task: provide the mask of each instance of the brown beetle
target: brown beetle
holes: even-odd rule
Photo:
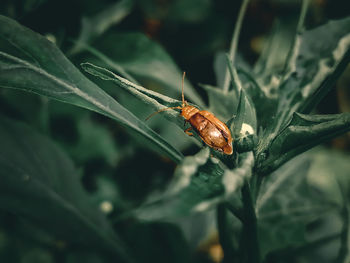
[[[208,146],[225,154],[230,155],[233,153],[232,140],[231,132],[225,124],[217,118],[211,113],[207,111],[203,110],[202,111],[195,107],[190,105],[185,101],[184,96],[184,83],[185,73],[184,71],[182,81],[182,106],[173,107],[169,107],[158,111],[149,116],[147,120],[156,114],[166,110],[173,109],[180,109],[181,111],[180,115],[184,117],[185,121],[190,123],[191,127],[185,130],[185,133],[190,136],[194,135],[189,131],[193,129]]]

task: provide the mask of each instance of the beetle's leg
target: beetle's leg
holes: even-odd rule
[[[184,128],[186,125],[186,120],[184,120]]]
[[[190,127],[188,128],[184,131],[187,135],[192,136],[193,136],[193,133],[189,131],[192,130],[192,127]]]

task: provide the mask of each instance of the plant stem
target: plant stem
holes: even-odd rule
[[[248,182],[246,182],[242,189],[242,199],[244,206],[244,210],[243,214],[244,218],[242,235],[241,240],[241,249],[240,249],[242,253],[241,262],[248,263],[260,263],[260,254],[258,241],[257,224],[257,220],[254,207],[253,200],[251,195],[250,188]]]
[[[298,38],[298,34],[300,34],[304,29],[304,23],[308,8],[310,0],[303,0],[297,26],[296,29],[296,33],[293,42],[293,46],[292,44],[291,48],[288,53],[287,58],[285,62],[284,70],[284,74],[285,76],[289,68],[293,55],[298,47],[297,42]]]
[[[350,232],[349,228],[350,218],[350,212],[349,208],[347,195],[343,189],[342,188],[340,182],[338,182],[341,194],[342,194],[343,202],[343,207],[341,211],[341,215],[343,220],[343,225],[340,238],[341,243],[339,251],[337,257],[335,261],[336,263],[347,262],[348,262],[349,258],[349,248],[348,250],[349,244]]]
[[[235,262],[237,258],[237,256],[235,252],[236,249],[234,248],[233,243],[231,239],[231,235],[232,233],[228,230],[227,213],[226,205],[224,204],[219,204],[217,210],[217,220],[219,236],[220,243],[224,252],[224,258],[222,262],[224,263]]]
[[[234,63],[236,53],[238,44],[239,35],[240,33],[243,20],[249,1],[250,0],[243,0],[243,2],[240,9],[236,23],[233,36],[231,42],[229,56],[232,64],[233,63]],[[223,88],[224,92],[228,92],[230,83],[230,77],[228,68],[227,67],[225,75],[224,86]]]
[[[300,14],[297,27],[297,33],[299,33],[303,31],[304,27],[304,23],[308,8],[309,4],[309,1],[311,0],[303,0]]]
[[[259,194],[261,183],[262,185],[263,179],[263,175],[262,177],[259,173],[253,172],[250,182],[251,184],[251,197],[253,201],[254,207],[256,204],[256,202]]]
[[[228,202],[225,202],[224,204],[228,211],[230,211],[232,215],[233,215],[243,223],[243,211],[242,207],[237,207]]]
[[[226,54],[227,65],[228,67],[229,75],[233,83],[234,82],[236,84],[237,90],[236,88],[237,94],[237,95],[241,96],[242,86],[241,82],[238,75],[237,71],[235,67],[233,67],[233,63],[230,58],[228,54]],[[228,91],[227,89],[226,93]]]

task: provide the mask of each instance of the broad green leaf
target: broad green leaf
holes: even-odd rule
[[[313,160],[311,156],[306,153],[287,163],[268,177],[266,177],[257,200],[256,211],[258,222],[261,251],[263,258],[267,253],[289,247],[293,247],[305,244],[308,241],[306,235],[306,228],[309,224],[327,216],[329,212],[333,211],[338,207],[333,207],[334,203],[325,196],[320,194],[317,190],[317,187],[308,181],[309,170]]]
[[[309,173],[309,181],[318,188],[321,194],[324,195],[339,208],[340,212],[339,214],[342,226],[340,230],[340,240],[341,244],[339,249],[330,255],[333,258],[330,258],[329,262],[335,258],[334,262],[347,262],[349,258],[349,238],[348,240],[350,225],[349,214],[350,186],[349,177],[350,161],[350,155],[339,151],[322,149],[322,148],[314,153],[314,160]],[[329,221],[326,230],[332,229],[331,232],[337,226],[334,219]]]
[[[134,3],[133,0],[122,0],[114,3],[107,8],[91,17],[82,17],[82,26],[81,31],[77,41],[72,49],[69,53],[74,54],[80,52],[84,49],[85,44],[88,44],[92,39],[97,37],[104,33],[108,28],[118,23],[126,17],[131,11]]]
[[[226,53],[224,52],[216,52],[214,58],[213,68],[215,75],[216,79],[216,83],[215,81],[217,87],[223,87],[225,79],[226,68],[227,66],[226,57]]]
[[[276,113],[278,102],[278,89],[281,82],[284,68],[294,40],[296,23],[294,14],[276,20],[267,39],[261,54],[258,60],[254,66],[254,69],[248,72],[242,72],[240,75],[242,80],[247,79],[251,83],[257,83],[246,92],[251,96],[251,97],[256,107],[256,110],[259,123],[258,122],[259,127],[265,128],[271,125],[271,116],[275,115]],[[249,78],[250,73],[253,77]]]
[[[232,90],[227,93],[224,92],[221,88],[208,85],[204,84],[200,84],[206,91],[208,95],[209,103],[209,111],[213,113],[217,117],[221,120],[225,121],[225,122],[231,118],[231,117],[237,113],[237,108],[239,100],[239,96],[236,96],[236,92]]]
[[[40,98],[48,100],[48,106],[42,109],[47,116],[48,120],[48,126],[47,133],[67,153],[77,165],[89,173],[90,168],[89,164],[93,163],[97,161],[109,167],[116,167],[121,159],[125,157],[123,153],[126,147],[137,147],[138,143],[121,144],[114,136],[113,130],[119,128],[115,127],[110,127],[114,125],[113,120],[105,122],[98,121],[100,117],[96,116],[93,112],[87,111],[83,108],[79,108],[71,104],[63,104],[59,101],[49,100],[47,98],[33,94],[33,97]],[[30,95],[19,90],[9,89],[3,89],[7,91],[15,91],[19,94],[27,97]]]
[[[269,149],[269,158],[260,166],[263,167],[262,173],[271,172],[281,165],[295,156],[313,147],[350,130],[350,113],[337,114],[333,115],[306,115],[298,113],[294,113],[293,118],[286,128],[279,134],[277,136],[272,142]]]
[[[91,63],[82,63],[81,65],[84,70],[90,74],[94,76],[98,77],[103,80],[112,81],[119,87],[125,90],[142,101],[142,102],[151,106],[156,110],[161,110],[167,107],[181,106],[181,102],[177,100],[168,97],[151,90],[149,90],[139,85],[133,83],[117,75],[105,68],[97,66]],[[174,110],[168,110],[161,113],[171,121],[178,121],[178,124],[182,126],[179,127],[183,127],[183,121],[179,123],[179,113]]]
[[[266,83],[267,78],[273,75],[277,76],[281,74],[285,66],[285,62],[288,56],[289,51],[292,46],[295,34],[295,30],[296,26],[295,16],[288,16],[279,18],[275,22],[269,35],[265,41],[263,49],[261,54],[258,60],[254,66],[254,72],[257,77],[257,79],[262,85],[265,88],[270,87]]]
[[[218,159],[211,157],[209,149],[205,148],[195,155],[186,157],[183,162],[179,165],[175,171],[174,178],[164,193],[160,195],[153,196],[149,201],[134,212],[140,219],[150,220],[183,216],[193,213],[200,212],[213,208],[218,203],[231,197],[243,186],[244,181],[250,178],[254,160],[252,153],[241,154],[238,167],[231,170],[219,163]]]
[[[128,73],[126,71],[123,67],[123,66],[108,57],[99,51],[92,47],[88,45],[80,44],[83,45],[85,50],[89,52],[96,57],[113,71],[114,71],[135,84],[139,85],[139,82],[133,77]],[[87,63],[82,63],[82,65],[86,64]]]
[[[104,80],[114,81],[113,82],[145,103],[151,106],[156,110],[161,110],[167,107],[181,106],[181,102],[170,98],[150,90],[148,90],[125,79],[104,68],[88,63],[83,63],[81,65],[85,71]],[[241,126],[240,124],[241,130],[236,134],[232,133],[233,136],[238,135],[237,138],[240,144],[239,148],[245,151],[251,150],[255,143],[255,137],[256,121],[254,108],[251,108],[252,103],[247,96],[243,95],[242,99],[244,102],[239,109],[240,114],[236,116],[240,116]],[[238,103],[234,95],[236,92],[230,91],[227,95],[220,89],[206,85],[201,85],[207,90],[209,98],[209,102],[212,106],[208,109],[217,117],[228,124],[230,129],[232,121],[227,122],[225,116],[232,116],[233,113],[237,112]],[[169,120],[176,123],[181,129],[184,129],[184,120],[176,110],[167,110],[161,113]],[[199,142],[203,142],[198,135],[194,134],[194,136]],[[221,155],[219,159],[224,159]],[[249,136],[248,141],[245,139]],[[233,122],[236,120],[231,118]]]
[[[223,175],[223,170],[209,157],[209,149],[205,148],[195,155],[193,156],[185,157],[182,163],[177,168],[174,175],[174,180],[169,185],[165,193],[160,196],[151,197],[151,200],[136,211],[136,214],[140,219],[151,220],[162,218],[171,218],[171,217],[188,215],[195,206],[206,199],[209,199],[208,204],[214,197],[224,194],[224,188],[220,182]]]
[[[82,63],[81,65],[85,71],[90,74],[105,80],[111,81],[119,87],[123,89],[132,95],[143,103],[151,106],[156,111],[163,110],[169,107],[176,107],[181,106],[181,101],[175,100],[166,96],[145,88],[141,86],[135,84],[123,78],[104,68],[94,65],[90,63]],[[180,111],[172,109],[170,110],[166,110],[160,113],[167,119],[171,122],[176,124],[181,130],[184,130],[184,118],[180,115]],[[193,137],[198,141],[196,142],[202,143],[201,139],[195,132]],[[174,129],[170,126],[162,129]]]
[[[143,34],[139,33],[111,33],[106,35],[98,42],[94,46],[97,50],[119,65],[123,70],[140,82],[146,83],[148,82],[158,84],[158,89],[164,90],[164,93],[169,95],[174,94],[181,94],[181,79],[182,73],[167,52],[159,45]],[[192,102],[200,106],[205,104],[187,79],[185,79],[185,96]],[[106,65],[100,63],[102,62],[91,60],[95,63],[104,67],[109,67],[110,63]]]
[[[178,163],[182,158],[182,154],[169,144],[161,137],[112,98],[97,86],[86,78],[61,52],[58,48],[43,37],[20,25],[16,22],[6,17],[0,16],[0,46],[4,45],[5,51],[0,51],[0,86],[7,88],[14,88],[32,92],[94,111],[112,118],[119,122],[122,125],[134,131],[153,144],[160,151]]]
[[[290,117],[293,111],[300,111],[308,113],[326,95],[333,85],[350,60],[350,17],[339,20],[331,21],[326,24],[305,32],[297,36],[290,60],[288,64],[287,73],[280,87],[283,95],[280,99],[280,111],[283,112],[287,102],[290,108],[287,109],[290,113],[281,115],[284,120]]]
[[[300,111],[305,112],[309,112],[329,90],[332,86],[334,82],[350,60],[349,52],[350,44],[350,17],[339,20],[333,21],[311,30],[306,31],[297,35],[294,47],[292,48],[290,59],[287,64],[286,71],[279,86],[278,97],[278,107],[270,120],[267,124],[263,135],[259,138],[258,155],[262,157],[266,154],[271,143],[275,138],[286,126],[290,122],[294,112]]]
[[[286,235],[294,228],[286,224],[282,230],[276,229],[275,237],[276,243],[280,242],[280,248],[271,252],[265,262],[270,262],[274,259],[282,259],[286,257],[291,258],[292,262],[297,262],[299,257],[309,254],[305,261],[310,262],[316,260],[315,255],[320,254],[322,258],[325,262],[344,262],[344,260],[338,261],[334,261],[338,253],[341,234],[346,229],[343,224],[350,224],[347,221],[347,216],[343,216],[344,211],[343,207],[348,205],[349,191],[350,190],[349,183],[350,156],[341,152],[324,148],[317,148],[296,158],[280,168],[273,173],[275,179],[267,178],[266,183],[263,187],[256,207],[260,209],[262,203],[268,206],[272,203],[278,203],[281,208],[280,215],[285,214],[284,218],[277,219],[277,210],[275,213],[275,218],[271,216],[271,228],[266,230],[269,234],[275,231],[272,225],[277,226],[276,222],[290,222],[294,224],[300,224],[298,228],[303,228],[313,221],[311,227],[306,228],[303,235],[305,238],[304,242],[288,242],[292,239]],[[304,178],[300,186],[295,186],[301,173]],[[325,247],[325,243],[321,248],[317,245],[328,242],[329,248]],[[304,162],[309,162],[309,169],[305,169]],[[304,183],[310,190],[300,188]],[[313,204],[309,207],[305,207],[305,212],[302,208],[303,204],[306,206]],[[263,244],[266,248],[268,243],[266,239]],[[311,219],[314,215],[317,221]],[[323,251],[329,251],[326,253],[319,253]],[[286,242],[290,244],[285,246]]]
[[[121,152],[118,152],[118,147],[113,137],[113,135],[108,128],[100,124],[93,121],[89,116],[85,116],[85,117],[77,121],[77,125],[78,139],[75,145],[66,145],[70,153],[78,159],[76,159],[79,163],[83,163],[91,159],[101,157],[105,159],[110,166],[116,166],[121,157]]]
[[[69,158],[49,140],[33,131],[26,125],[0,117],[0,168],[0,208],[25,218],[39,225],[55,235],[65,243],[82,245],[101,250],[114,254],[126,261],[130,261],[130,256],[126,254],[126,249],[122,241],[118,238],[101,213],[91,205],[90,200],[79,181],[78,173]]]
[[[0,103],[2,106],[2,112],[7,113],[5,112],[12,113],[11,116],[24,120],[39,129],[41,132],[46,133],[48,130],[48,112],[47,108],[50,101],[45,97],[41,97],[34,94],[24,93],[21,91],[13,89],[0,89]]]
[[[350,217],[349,203],[350,197],[350,182],[349,180],[350,158],[349,154],[346,154],[339,151],[331,150],[321,149],[314,153],[314,161],[309,173],[309,181],[315,185],[319,189],[320,193],[327,196],[329,200],[335,204],[334,206],[339,207],[339,216],[342,224],[339,237],[340,244],[340,248],[329,256],[332,258],[328,261],[341,262],[347,262],[349,259],[349,249]],[[334,219],[330,222],[328,222],[327,230],[330,229],[335,228]]]
[[[154,110],[154,112],[165,109],[166,107],[181,106],[181,102],[168,97],[161,94],[145,88],[137,84],[127,80],[102,67],[99,67],[90,63],[82,63],[81,66],[86,72],[103,80],[108,80],[112,82],[110,89],[110,93],[113,94],[120,95],[120,90],[115,88],[114,84],[121,88],[132,95],[126,98],[126,105],[133,112],[138,113],[146,119],[146,116],[150,116],[148,112],[148,107],[142,107],[138,101],[140,101],[145,105],[151,106]],[[184,120],[179,114],[179,110],[169,110],[159,113],[171,122],[166,122],[161,118],[153,117],[152,121],[150,125],[157,124],[156,128],[163,137],[172,145],[176,145],[178,149],[183,149],[192,143],[196,143],[198,146],[202,146],[202,141],[199,136],[189,137],[182,131],[185,129]],[[177,125],[180,129],[174,129],[174,125]],[[122,75],[128,79],[130,77]]]
[[[296,73],[301,90],[302,99],[300,107],[305,112],[309,112],[328,92],[332,87],[334,83],[350,61],[350,17],[342,19],[331,21],[324,25],[308,31],[297,37],[296,44],[294,48],[291,61],[289,63],[290,71]]]
[[[225,76],[225,71],[227,67],[227,53],[225,52],[220,52],[220,51],[215,54],[214,61],[214,70],[216,78],[216,86],[223,88]],[[236,55],[235,65],[239,74],[240,74],[242,70],[244,73],[251,72],[253,71],[250,65],[244,58],[242,54],[238,53]],[[255,81],[254,79],[251,81]]]
[[[319,189],[322,193],[322,194],[327,196],[331,201],[335,203],[340,207],[343,205],[344,201],[347,202],[344,198],[343,194],[345,194],[345,198],[349,198],[350,188],[348,172],[350,168],[350,158],[349,154],[334,150],[328,150],[324,148],[321,148],[314,151],[313,156],[313,160],[312,165],[309,172],[309,181]]]

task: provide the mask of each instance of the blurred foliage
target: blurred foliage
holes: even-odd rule
[[[282,0],[250,1],[244,20],[235,62],[226,57],[241,1],[217,0],[151,0],[89,1],[2,0],[0,9],[0,262],[89,262],[93,263],[112,262],[280,262],[349,262],[349,200],[350,119],[349,112],[350,9],[345,0],[320,0],[316,1]],[[177,109],[165,111],[145,122],[145,118],[154,111],[181,105],[181,72],[186,70],[185,97],[192,105],[212,112],[229,126],[234,138],[234,155],[225,156],[203,145],[200,136],[189,137],[184,134],[184,121]],[[229,91],[223,89],[226,71],[232,79]],[[306,151],[319,144],[326,145]],[[309,1],[309,8],[301,8]]]

